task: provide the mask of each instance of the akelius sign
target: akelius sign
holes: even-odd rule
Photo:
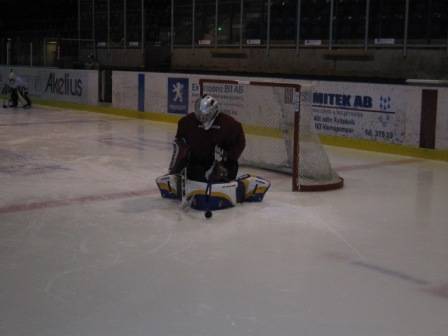
[[[49,74],[46,86],[45,92],[50,92],[53,94],[57,94],[67,96],[82,96],[83,90],[83,83],[81,79],[77,78],[71,78],[69,73],[65,73],[62,77],[57,77],[56,74],[53,72]]]

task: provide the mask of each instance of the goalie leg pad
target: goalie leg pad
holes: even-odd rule
[[[162,198],[175,199],[181,199],[181,178],[179,175],[169,174],[157,178],[156,181],[158,187],[161,194]]]
[[[240,176],[237,180],[238,184],[238,188],[237,193],[238,202],[261,202],[263,199],[271,184],[270,181],[257,176],[253,176],[246,174],[247,175]]]
[[[235,206],[237,202],[236,192],[238,184],[236,181],[233,181],[225,183],[212,183],[210,196],[207,196],[206,190],[208,183],[190,180],[186,180],[186,197],[191,200],[191,208],[198,210],[217,210],[224,209]]]
[[[21,101],[24,108],[31,107],[31,101],[28,95],[28,90],[24,87],[20,87],[18,89],[17,88],[19,100]]]

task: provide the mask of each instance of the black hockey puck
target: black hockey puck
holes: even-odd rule
[[[209,210],[205,212],[205,217],[208,219],[212,217],[212,212]]]

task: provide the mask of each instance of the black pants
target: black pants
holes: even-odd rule
[[[205,174],[210,167],[205,165],[201,163],[194,162],[190,162],[187,166],[187,178],[195,181],[206,182]],[[212,180],[212,182],[228,182],[236,179],[238,171],[238,161],[228,161],[221,163],[222,165],[227,171],[226,177]]]
[[[17,107],[18,103],[18,91],[15,87],[13,90],[13,88],[11,89],[10,104],[9,102],[10,107]]]

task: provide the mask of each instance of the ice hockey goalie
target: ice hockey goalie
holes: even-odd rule
[[[163,198],[181,199],[195,209],[202,210],[207,209],[214,210],[223,209],[235,206],[239,202],[261,202],[270,186],[270,182],[262,178],[249,175],[244,175],[237,178],[238,166],[238,160],[245,147],[245,135],[241,124],[229,115],[219,113],[218,103],[215,98],[205,95],[196,102],[194,112],[180,119],[173,147],[173,151],[168,174],[157,178],[157,184]]]

